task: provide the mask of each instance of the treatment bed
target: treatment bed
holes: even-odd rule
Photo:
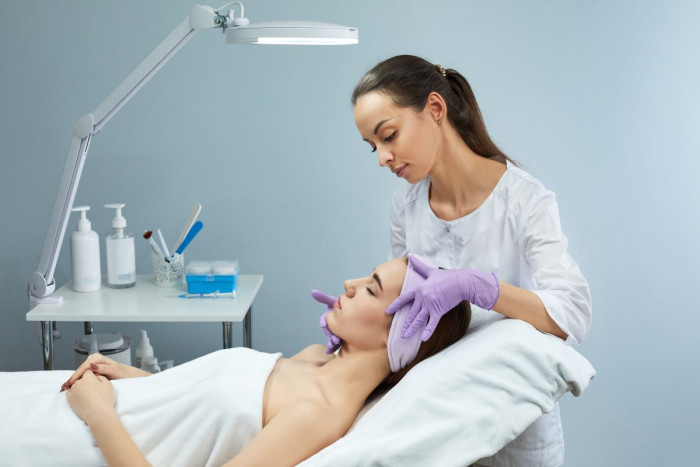
[[[588,361],[559,338],[539,332],[529,324],[518,320],[501,319],[475,326],[457,343],[418,365],[395,387],[385,394],[367,403],[345,436],[299,465],[306,467],[329,466],[466,466],[494,453],[513,440],[541,415],[555,409],[557,400],[569,391],[576,396],[582,394],[596,373]],[[240,348],[239,353],[246,361],[225,371],[220,360],[224,351],[216,352],[138,382],[133,380],[114,380],[115,391],[123,396],[116,404],[120,417],[137,444],[153,465],[221,465],[259,430],[263,386],[277,356]],[[19,466],[67,465],[78,466],[104,465],[104,461],[86,425],[73,414],[59,388],[72,371],[0,373],[0,464]],[[245,423],[232,423],[225,415],[215,413],[222,404],[237,404],[245,410]],[[174,383],[186,378],[191,384],[183,389]],[[240,392],[220,389],[240,385]]]

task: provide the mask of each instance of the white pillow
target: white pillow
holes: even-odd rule
[[[538,331],[530,325],[520,320],[502,319],[470,330],[466,336],[454,345],[416,366],[389,392],[363,409],[352,428],[345,436],[301,464],[305,466],[407,466],[416,465],[464,466],[493,454],[515,438],[540,416],[552,410],[557,400],[570,390],[575,396],[581,395],[596,372],[589,362],[561,339]]]

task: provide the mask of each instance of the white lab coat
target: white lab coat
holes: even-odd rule
[[[398,257],[413,253],[428,257],[440,267],[451,268],[471,268],[494,273],[504,282],[533,291],[540,297],[549,315],[568,336],[567,343],[581,343],[590,328],[591,320],[591,300],[588,284],[576,263],[567,252],[567,240],[561,230],[558,209],[554,193],[545,189],[541,182],[511,163],[486,201],[474,211],[466,216],[452,221],[441,220],[430,209],[428,197],[430,182],[429,178],[400,189],[394,194],[391,212],[391,256]],[[553,411],[542,416],[517,438],[492,457],[481,460],[479,464],[508,467],[513,466],[553,466],[563,464],[564,444],[558,405]],[[472,306],[472,326],[504,317],[500,314]]]

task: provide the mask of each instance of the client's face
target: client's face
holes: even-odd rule
[[[405,260],[400,258],[391,260],[376,267],[372,273],[365,277],[345,281],[344,286],[346,291],[335,304],[333,312],[327,316],[327,322],[330,330],[344,340],[347,345],[366,349],[386,346],[391,321],[392,317],[386,314],[387,309],[400,293],[407,267]]]

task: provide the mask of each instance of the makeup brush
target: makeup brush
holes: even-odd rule
[[[158,246],[152,237],[153,233],[151,230],[148,230],[143,233],[143,238],[147,240],[156,254],[160,256],[163,256],[163,254]]]

